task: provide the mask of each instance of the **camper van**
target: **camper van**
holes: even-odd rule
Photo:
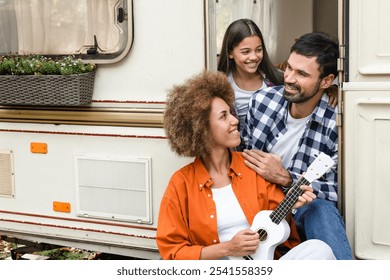
[[[38,54],[58,57],[71,55],[96,65],[93,78],[91,100],[88,104],[34,103],[35,98],[12,103],[3,100],[1,96],[9,87],[0,93],[0,138],[0,235],[28,241],[74,247],[143,259],[160,259],[155,239],[160,202],[170,177],[175,170],[192,161],[191,158],[180,157],[171,151],[163,129],[163,115],[167,89],[206,69],[215,71],[224,32],[229,23],[238,18],[251,18],[258,24],[263,33],[266,46],[273,62],[280,63],[288,57],[290,47],[300,35],[313,31],[324,31],[338,38],[340,44],[338,101],[339,105],[338,125],[340,146],[339,163],[339,209],[344,219],[355,259],[390,259],[390,220],[386,217],[390,210],[390,188],[387,176],[390,154],[390,39],[388,35],[390,2],[381,0],[66,0],[0,0],[0,55],[16,54],[21,55]],[[19,89],[20,93],[28,96],[31,89]],[[55,95],[58,91],[53,80],[51,93]]]

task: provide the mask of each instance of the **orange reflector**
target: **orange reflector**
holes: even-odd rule
[[[53,210],[59,212],[63,212],[70,213],[71,206],[70,203],[64,202],[55,202],[57,201],[53,202]]]
[[[47,152],[47,144],[45,143],[41,143],[34,142],[30,143],[30,149],[32,153],[39,153],[46,154]]]

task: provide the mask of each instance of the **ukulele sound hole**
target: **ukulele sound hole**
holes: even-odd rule
[[[259,233],[259,237],[260,241],[265,241],[267,239],[268,235],[267,231],[263,229],[259,229],[257,232]]]

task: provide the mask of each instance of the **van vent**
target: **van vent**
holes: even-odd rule
[[[78,216],[117,220],[130,221],[140,223],[152,223],[151,210],[151,174],[150,170],[151,162],[151,158],[134,158],[114,156],[104,156],[76,155],[77,203],[77,212]]]
[[[13,154],[11,150],[0,150],[0,196],[10,197],[14,197],[14,181]]]

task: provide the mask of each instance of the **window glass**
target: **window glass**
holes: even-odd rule
[[[127,0],[0,0],[0,54],[4,55],[12,53],[24,55],[29,54],[62,55],[75,54],[87,59],[112,59],[122,55],[130,49],[132,34],[132,12]]]

